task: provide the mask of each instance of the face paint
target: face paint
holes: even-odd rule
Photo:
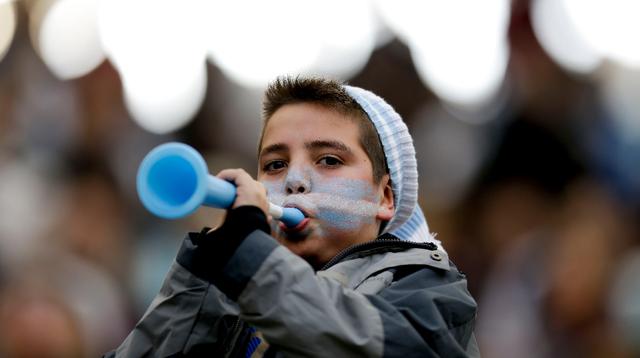
[[[374,223],[376,214],[378,209],[376,192],[373,184],[365,180],[320,176],[312,174],[305,177],[308,193],[294,194],[287,195],[286,190],[290,185],[300,183],[292,180],[299,180],[300,173],[293,173],[289,172],[286,182],[276,181],[272,182],[268,181],[263,182],[268,192],[269,200],[278,205],[292,205],[300,208],[310,216],[320,221],[320,229],[327,232],[333,232],[337,231],[348,232],[356,230],[364,225]]]
[[[373,223],[377,209],[375,204],[366,200],[358,200],[346,198],[342,196],[330,195],[325,195],[318,200],[321,206],[318,215],[318,219],[327,223],[327,229],[333,228],[339,231],[351,231],[356,230],[365,224],[369,223]]]
[[[311,178],[312,174],[309,169],[302,170],[296,167],[291,167],[287,173],[284,184],[286,189],[290,189],[292,194],[299,193],[300,187],[305,189],[302,191],[308,192],[311,188]]]

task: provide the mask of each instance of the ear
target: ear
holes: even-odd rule
[[[389,221],[393,216],[395,212],[394,199],[391,183],[390,179],[389,174],[385,174],[380,183],[380,187],[381,195],[377,213],[376,219],[383,221]]]

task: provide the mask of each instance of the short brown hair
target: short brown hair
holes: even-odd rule
[[[270,83],[265,92],[263,104],[263,126],[257,150],[261,150],[265,127],[268,121],[275,112],[284,105],[305,102],[314,103],[339,112],[357,123],[360,131],[360,143],[372,163],[373,181],[378,184],[383,176],[388,172],[385,155],[376,129],[366,113],[362,108],[345,90],[342,83],[335,80],[315,77],[287,76],[281,77]]]

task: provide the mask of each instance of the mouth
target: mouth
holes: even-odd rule
[[[301,211],[305,217],[297,226],[293,227],[287,227],[284,223],[280,222],[279,227],[281,231],[285,233],[289,239],[294,239],[300,240],[305,236],[304,231],[308,226],[310,219],[309,211],[299,206],[292,203],[284,204],[284,207],[295,208]]]
[[[309,218],[311,216],[308,209],[307,211],[307,209],[293,203],[289,203],[282,206],[285,208],[294,208],[300,210],[305,217],[305,218]]]
[[[288,227],[283,223],[279,221],[278,227],[281,233],[283,233],[286,240],[291,241],[303,241],[308,235],[311,229],[310,221],[314,218],[315,213],[311,204],[304,205],[302,198],[295,196],[290,198],[281,205],[286,208],[295,208],[301,211],[305,217],[296,227]]]
[[[308,226],[310,219],[309,217],[305,217],[297,226],[293,227],[287,227],[284,223],[280,222],[279,224],[279,228],[284,232],[288,234],[296,234],[300,233]]]

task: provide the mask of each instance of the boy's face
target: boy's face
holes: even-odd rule
[[[297,207],[302,210],[307,218],[296,228],[288,229],[276,221],[272,222],[274,236],[293,252],[302,257],[315,267],[319,268],[342,250],[356,243],[371,241],[376,238],[381,221],[390,220],[394,212],[393,197],[388,174],[377,185],[373,180],[372,164],[360,143],[360,131],[355,121],[338,112],[313,103],[297,103],[282,106],[271,116],[266,125],[260,150],[258,179],[267,187],[269,200],[277,205]]]

